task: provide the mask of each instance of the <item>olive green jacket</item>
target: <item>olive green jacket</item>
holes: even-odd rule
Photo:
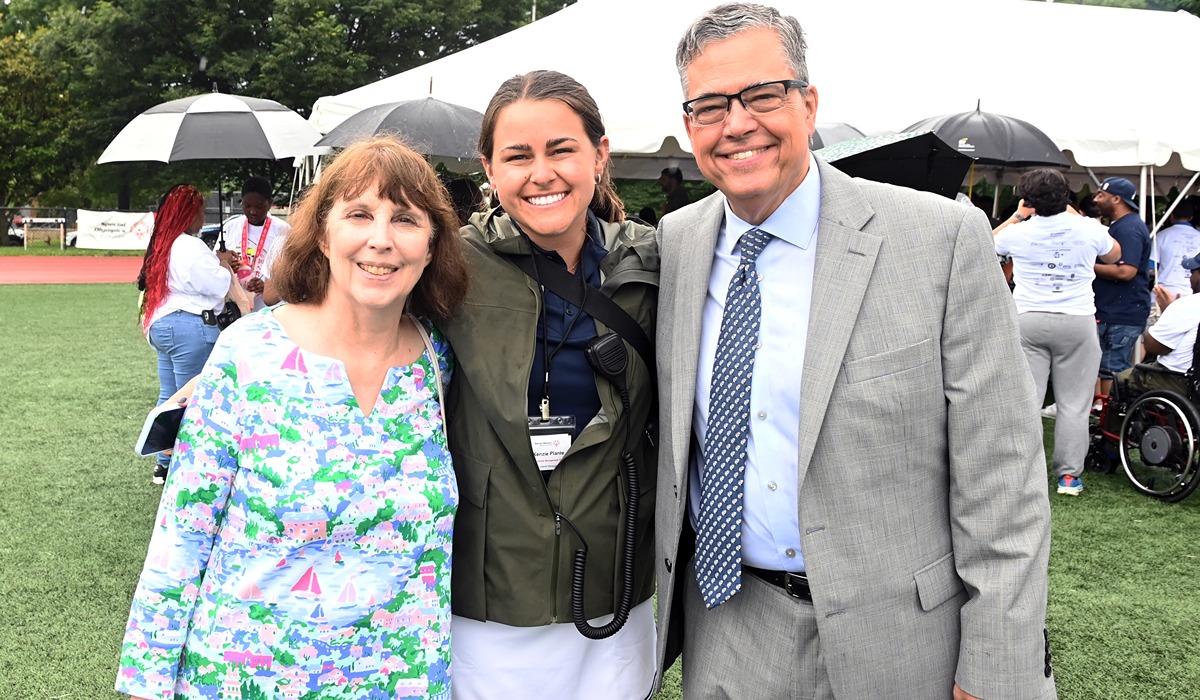
[[[455,350],[456,368],[448,393],[448,433],[460,494],[453,544],[452,605],[454,614],[516,626],[536,626],[570,621],[571,561],[580,541],[568,524],[555,517],[556,510],[577,526],[589,546],[585,582],[585,614],[590,619],[612,612],[617,584],[617,551],[624,496],[619,477],[619,458],[629,427],[638,432],[633,453],[639,467],[638,549],[635,559],[635,605],[649,598],[653,591],[653,524],[657,455],[646,434],[654,390],[644,363],[628,343],[627,379],[632,420],[623,421],[620,395],[613,385],[599,376],[595,381],[602,409],[584,429],[546,483],[534,460],[527,424],[528,386],[534,357],[541,298],[535,282],[505,258],[510,254],[530,255],[528,243],[499,209],[474,215],[462,231],[472,290],[453,318],[440,326]],[[613,224],[599,223],[607,251],[601,263],[602,292],[622,307],[653,339],[659,264],[654,230],[628,222]],[[609,331],[598,319],[595,323],[599,336]]]

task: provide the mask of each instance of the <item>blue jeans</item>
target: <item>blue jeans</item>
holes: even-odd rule
[[[157,353],[160,388],[158,404],[162,403],[190,380],[200,373],[214,346],[219,334],[218,326],[205,324],[200,316],[182,311],[174,311],[155,321],[150,328],[148,340]],[[167,465],[171,457],[160,454],[158,460],[160,464]]]
[[[1097,328],[1102,353],[1100,365],[1100,370],[1109,372],[1115,375],[1132,367],[1133,363],[1132,357],[1133,349],[1138,338],[1145,329],[1141,326],[1105,323],[1099,322]]]

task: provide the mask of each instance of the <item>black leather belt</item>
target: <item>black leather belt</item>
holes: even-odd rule
[[[808,581],[806,574],[761,569],[743,564],[742,571],[753,575],[763,581],[783,589],[791,597],[811,603],[812,599]]]

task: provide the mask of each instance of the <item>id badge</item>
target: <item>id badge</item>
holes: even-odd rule
[[[571,446],[575,430],[575,416],[554,416],[544,419],[539,416],[529,416],[528,425],[532,449],[539,469],[544,475],[555,470]]]

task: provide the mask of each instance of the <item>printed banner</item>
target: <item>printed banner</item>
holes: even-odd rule
[[[154,214],[149,212],[115,212],[93,211],[78,209],[76,247],[80,248],[114,250],[146,250],[153,228]]]

